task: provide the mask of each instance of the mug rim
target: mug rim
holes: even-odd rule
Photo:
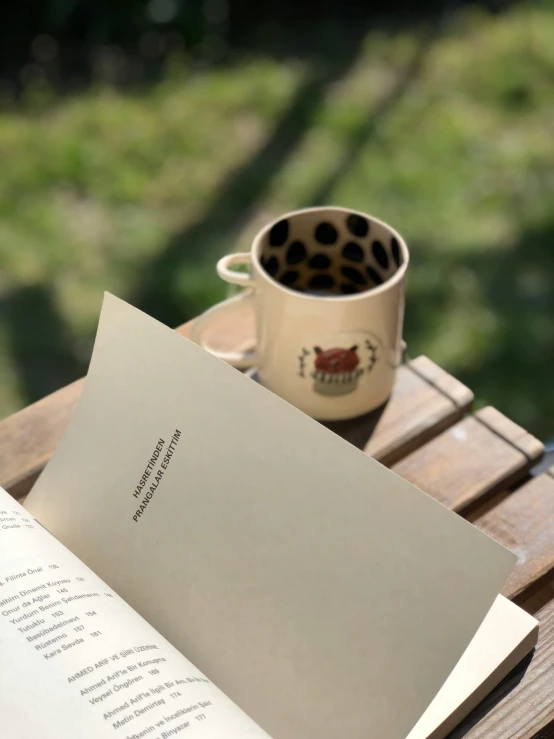
[[[332,301],[343,300],[351,302],[362,299],[382,293],[389,289],[402,280],[409,263],[409,250],[402,236],[386,222],[361,211],[339,206],[314,206],[293,210],[283,214],[273,220],[259,231],[253,239],[250,255],[251,259],[257,270],[265,280],[271,284],[300,299]],[[312,213],[319,211],[331,211],[358,215],[384,227],[396,238],[399,243],[404,260],[395,273],[380,285],[349,295],[317,295],[295,290],[282,284],[269,275],[262,265],[259,256],[262,240],[275,224],[284,219],[306,213]]]

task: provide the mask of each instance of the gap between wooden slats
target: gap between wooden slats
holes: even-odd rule
[[[393,466],[394,471],[457,512],[464,512],[500,489],[508,487],[525,478],[529,470],[542,456],[544,449],[540,442],[494,409],[485,407],[473,416],[465,418]]]
[[[541,474],[510,494],[502,496],[497,505],[472,520],[477,526],[504,545],[517,555],[518,561],[503,591],[504,595],[523,605],[543,587],[548,588],[550,580],[554,580],[554,478],[547,474]]]

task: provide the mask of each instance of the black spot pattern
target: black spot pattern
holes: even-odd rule
[[[283,219],[275,224],[271,229],[269,233],[269,244],[272,246],[282,246],[286,241],[288,237],[289,231],[289,225],[287,220]]]
[[[346,294],[354,294],[358,292],[358,290],[356,286],[352,284],[348,283],[343,283],[340,285],[340,289],[341,293]]]
[[[341,268],[342,274],[348,279],[358,285],[367,285],[367,280],[360,271],[352,267],[345,266]]]
[[[326,269],[331,266],[331,261],[329,257],[324,254],[318,253],[311,257],[308,263],[309,267],[317,269]]]
[[[299,273],[296,271],[287,271],[280,277],[279,282],[286,286],[290,286],[294,284],[299,277]]]
[[[315,232],[315,237],[317,241],[321,244],[326,245],[334,244],[336,241],[338,236],[336,228],[332,224],[328,222],[322,222],[316,227]]]
[[[364,258],[364,254],[363,250],[360,245],[354,242],[349,242],[342,248],[342,253],[343,257],[351,261],[361,263]]]
[[[263,265],[270,276],[274,277],[278,271],[279,265],[277,258],[271,257]]]
[[[335,284],[334,278],[329,275],[323,274],[319,274],[314,276],[310,279],[309,284],[310,289],[315,290],[323,290],[332,289]]]
[[[368,275],[371,280],[375,285],[379,285],[383,283],[383,280],[379,273],[374,269],[370,266],[366,266],[366,270]]]
[[[383,245],[380,241],[376,240],[372,244],[372,251],[375,258],[378,263],[383,269],[387,269],[389,265],[389,261],[387,253]]]
[[[394,261],[397,267],[399,267],[402,261],[400,247],[398,240],[394,237],[392,237],[391,242],[391,250]]]
[[[294,241],[289,245],[286,257],[287,264],[292,265],[297,264],[305,260],[307,256],[306,248],[301,241]]]
[[[356,214],[353,213],[348,216],[347,221],[347,225],[348,229],[352,234],[361,238],[365,237],[368,233],[369,229],[369,225],[366,219]]]

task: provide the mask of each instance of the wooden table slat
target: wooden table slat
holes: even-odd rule
[[[459,422],[405,458],[393,467],[397,473],[454,510],[461,512],[495,492],[523,479],[543,453],[543,445],[521,429],[521,434],[515,434],[510,421],[493,409],[484,409],[487,423],[481,421],[482,411]],[[506,426],[509,430],[506,439]]]
[[[426,357],[418,357],[399,369],[397,382],[390,400],[378,421],[373,434],[366,428],[363,448],[366,453],[387,465],[392,464],[433,438],[461,418],[470,408],[473,401],[473,393]],[[422,366],[426,371],[422,372]]]
[[[478,527],[507,547],[518,556],[518,562],[503,591],[504,596],[520,602],[524,592],[549,575],[554,576],[554,478],[547,474],[543,474],[530,481],[513,493],[504,498],[500,503],[474,522]]]
[[[467,408],[473,402],[474,396],[473,392],[466,386],[427,357],[422,355],[409,362],[409,366],[424,379],[440,391],[460,408]]]
[[[536,615],[545,605],[554,600],[554,578],[550,575],[538,581],[535,586],[527,590],[523,596],[517,598],[518,605],[532,615]]]
[[[18,499],[28,493],[39,474],[52,455],[61,438],[80,396],[84,381],[81,379],[36,402],[4,420],[0,424],[0,485]]]
[[[513,422],[494,408],[489,406],[478,411],[475,415],[482,423],[520,451],[524,453],[533,464],[544,454],[544,447],[541,442],[524,429]]]
[[[498,686],[491,692],[461,724],[449,734],[448,739],[526,739],[552,739],[554,735],[554,601],[550,601],[537,615],[539,622],[539,638],[537,647],[531,657],[526,659]]]

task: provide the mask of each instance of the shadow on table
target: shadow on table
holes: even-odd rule
[[[389,402],[390,398],[376,409],[368,413],[353,419],[332,421],[322,421],[321,424],[361,450],[364,450]]]
[[[493,689],[485,699],[453,730],[448,735],[445,739],[461,739],[474,727],[493,709],[502,701],[509,696],[512,691],[516,688],[523,679],[535,655],[535,648],[533,651],[522,660],[497,687]]]

